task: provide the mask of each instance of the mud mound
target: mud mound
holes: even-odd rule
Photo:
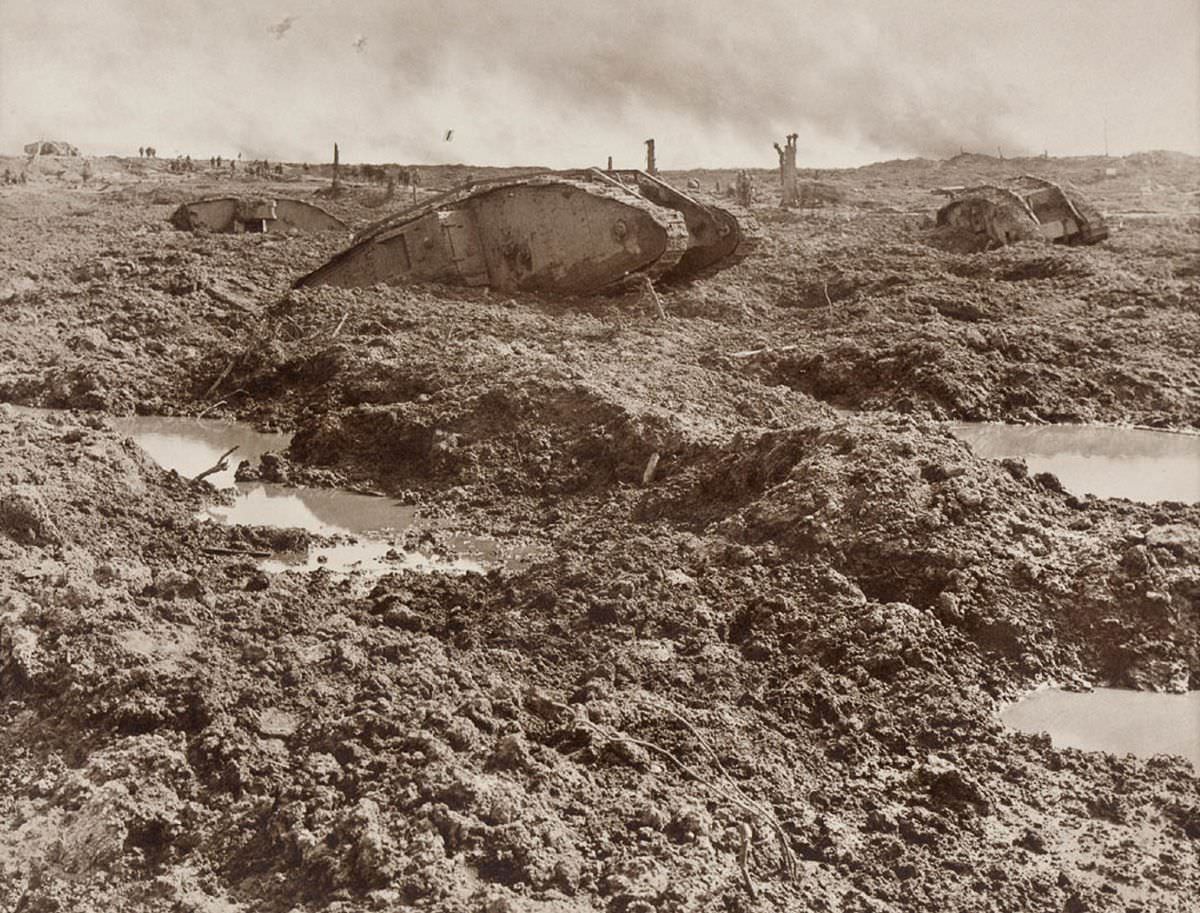
[[[1200,629],[1186,612],[1200,586],[1200,577],[1176,553],[1139,544],[1153,538],[1153,530],[1200,515],[1196,508],[1122,508],[1114,514],[1097,511],[1098,503],[1063,495],[1054,477],[1029,478],[1023,464],[1010,460],[1002,466],[974,458],[965,444],[901,419],[888,432],[848,420],[833,430],[815,427],[769,434],[740,444],[716,466],[701,471],[696,489],[681,495],[674,511],[659,502],[657,510],[673,514],[698,501],[708,504],[712,531],[753,546],[768,543],[800,561],[817,556],[856,582],[868,596],[881,602],[905,602],[931,612],[971,636],[1000,663],[1012,664],[1014,674],[1053,677],[1065,644],[1074,645],[1109,679],[1122,685],[1176,687],[1200,680]],[[1088,530],[1091,552],[1080,553],[1079,530]],[[1129,526],[1144,530],[1131,538]]]
[[[576,490],[621,482],[640,483],[652,457],[664,466],[678,462],[689,450],[683,431],[669,416],[649,412],[636,414],[583,385],[527,380],[513,387],[495,388],[460,399],[420,394],[414,402],[343,410],[300,425],[289,451],[294,458],[316,466],[350,467],[389,479],[395,484],[430,479],[449,484],[484,483],[512,492],[532,486],[554,490]]]

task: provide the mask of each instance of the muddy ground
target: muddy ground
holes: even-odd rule
[[[23,911],[615,911],[1191,911],[1200,892],[1200,781],[1186,760],[1088,754],[1000,727],[1000,703],[1044,682],[1176,690],[1200,687],[1200,507],[1076,497],[1018,461],[981,461],[946,431],[943,419],[1129,423],[1200,431],[1200,175],[1195,158],[1150,153],[1123,159],[911,161],[805,175],[805,210],[778,211],[767,175],[757,175],[763,243],[744,264],[689,286],[661,289],[665,320],[642,291],[578,300],[433,288],[289,291],[289,282],[345,243],[344,237],[189,235],[166,222],[180,200],[228,192],[299,196],[361,227],[397,204],[380,184],[328,199],[319,173],[290,166],[272,182],[208,169],[175,175],[161,161],[98,160],[39,159],[23,184],[0,189],[0,402],[74,410],[45,417],[0,406],[0,909]],[[213,489],[160,470],[104,421],[131,412],[237,417],[297,433],[283,466],[292,478],[378,490],[418,505],[423,517],[539,547],[525,566],[478,575],[265,575],[252,559],[210,549],[284,549],[303,535],[196,522]],[[1031,244],[974,253],[933,230],[934,188],[1030,171],[1073,181],[1111,216],[1113,238],[1086,250]],[[731,172],[692,172],[708,190]],[[426,189],[452,176],[424,170]]]

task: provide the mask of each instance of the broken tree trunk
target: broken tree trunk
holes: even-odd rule
[[[335,194],[339,191],[339,150],[338,145],[335,141],[334,146],[332,189]]]
[[[786,144],[782,147],[777,143],[773,144],[779,158],[780,166],[781,194],[781,208],[792,208],[798,206],[799,196],[796,169],[796,146],[798,134],[793,133],[786,136]]]
[[[216,464],[197,475],[193,481],[198,482],[213,474],[224,471],[228,469],[228,457],[238,449],[236,445],[220,455]]]
[[[736,197],[739,205],[749,208],[753,201],[753,188],[752,179],[746,170],[740,170],[737,175],[736,182]]]
[[[655,155],[655,140],[652,138],[645,141],[647,152],[647,173],[652,175],[657,174],[656,160]]]

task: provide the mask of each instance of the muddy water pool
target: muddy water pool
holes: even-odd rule
[[[988,458],[1024,458],[1032,473],[1049,472],[1057,476],[1067,490],[1076,495],[1092,494],[1101,497],[1118,497],[1144,502],[1167,500],[1200,504],[1200,436],[1139,429],[1075,425],[1023,426],[986,423],[952,423],[951,432],[968,443],[977,455]]]
[[[353,541],[313,547],[306,554],[278,555],[262,563],[267,571],[300,570],[363,571],[380,573],[404,570],[456,572],[483,572],[489,567],[518,564],[528,549],[502,557],[496,541],[467,535],[440,536],[443,548],[435,554],[402,550],[392,540],[414,524],[415,509],[386,498],[334,490],[310,489],[255,482],[237,483],[234,479],[235,466],[241,459],[257,460],[264,452],[285,450],[291,437],[286,434],[258,432],[241,423],[166,417],[131,417],[110,420],[119,431],[129,436],[159,465],[191,478],[215,464],[223,452],[236,445],[238,449],[229,459],[230,469],[206,477],[216,487],[236,487],[238,495],[232,504],[208,506],[204,516],[221,523],[303,529],[320,535],[352,537]]]
[[[256,461],[267,451],[283,451],[290,442],[290,434],[259,432],[243,424],[211,420],[172,417],[137,416],[108,419],[119,432],[134,438],[140,447],[157,463],[167,469],[173,469],[183,476],[193,477],[216,464],[222,453],[236,446],[237,450],[229,459],[229,469],[209,476],[207,480],[216,487],[225,487],[234,485],[234,472],[239,461],[245,459]]]
[[[1033,693],[1004,709],[1000,716],[1002,722],[1019,731],[1032,733],[1047,732],[1055,746],[1149,757],[1158,754],[1179,755],[1189,759],[1200,774],[1200,690],[1182,694],[1167,694],[1105,688],[1084,693],[1070,692],[1055,688],[1046,688]]]

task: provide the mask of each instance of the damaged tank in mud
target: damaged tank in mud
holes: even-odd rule
[[[426,282],[489,287],[506,291],[535,291],[577,295],[601,292],[634,275],[667,282],[691,279],[734,265],[751,252],[757,238],[757,227],[749,216],[705,203],[642,171],[588,169],[543,172],[461,185],[423,203],[391,215],[355,235],[354,244],[294,283],[296,287],[327,285],[347,287]]]
[[[976,235],[983,247],[997,247],[1025,240],[1041,239],[1068,245],[1095,244],[1109,237],[1109,232],[1102,215],[1078,191],[1032,175],[1025,175],[1004,185],[982,185],[970,187],[943,188],[935,191],[953,198],[937,212],[937,225],[959,229]]]
[[[348,231],[348,226],[339,219],[317,206],[298,200],[283,198],[249,198],[222,197],[203,199],[181,204],[170,217],[171,223],[180,230],[193,231],[202,230],[220,233],[267,233]]]

